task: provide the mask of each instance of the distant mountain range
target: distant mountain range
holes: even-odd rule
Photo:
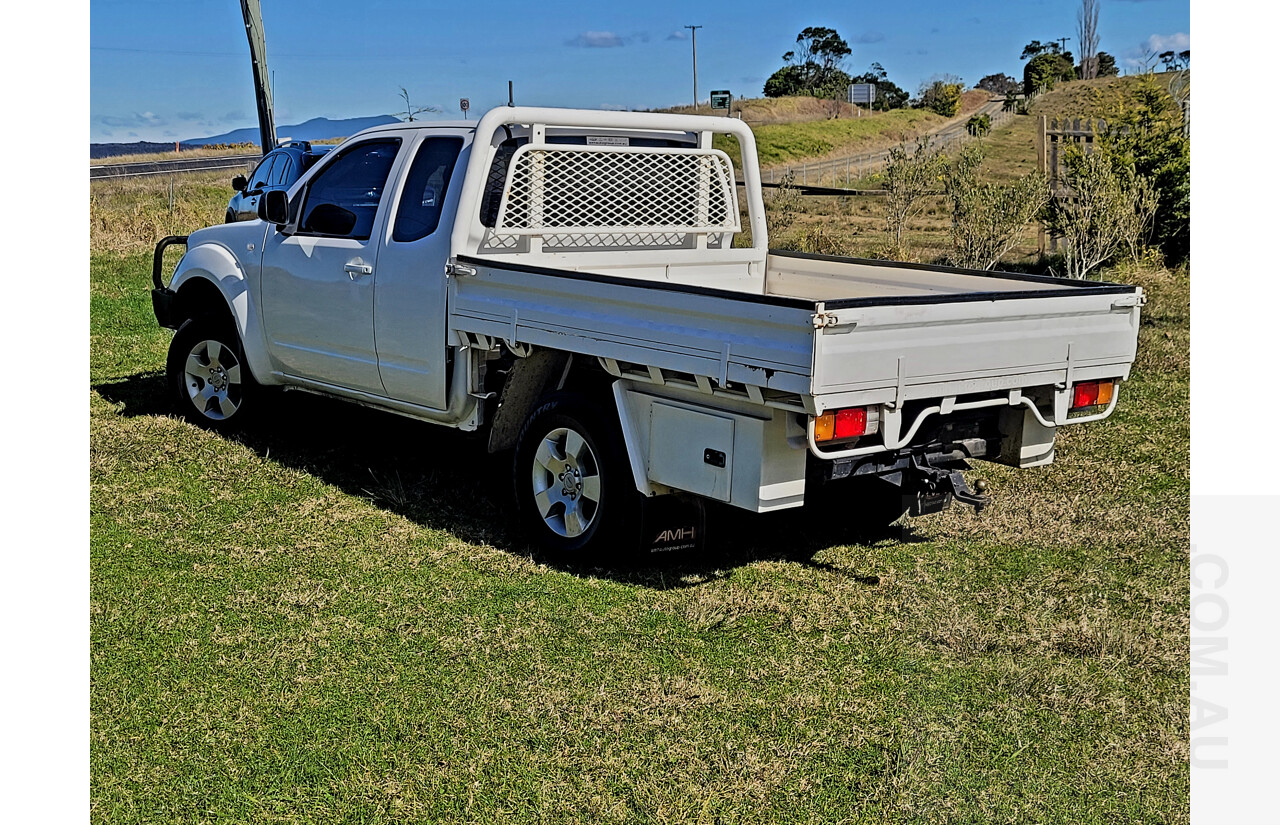
[[[311,141],[346,137],[373,126],[398,122],[397,118],[387,115],[343,119],[315,118],[300,124],[277,126],[276,133],[280,139],[306,140]],[[129,143],[90,143],[90,159],[130,154],[145,154],[173,150],[173,143],[161,143],[141,141]],[[181,140],[180,147],[185,149],[215,144],[258,143],[259,132],[256,126],[209,137]]]
[[[345,137],[374,126],[399,122],[397,118],[389,115],[334,120],[326,118],[314,118],[303,123],[276,127],[277,138],[309,141]],[[181,143],[196,146],[250,142],[259,142],[259,132],[257,126],[250,128],[242,128],[223,134],[210,137],[186,140]]]

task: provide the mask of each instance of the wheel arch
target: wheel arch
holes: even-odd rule
[[[189,248],[176,269],[169,288],[177,294],[176,310],[179,323],[198,315],[211,313],[221,315],[232,324],[242,343],[247,363],[255,379],[262,384],[277,383],[271,379],[272,370],[266,352],[264,335],[248,279],[241,264],[229,250],[220,244],[205,243]]]

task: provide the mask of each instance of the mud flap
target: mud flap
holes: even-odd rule
[[[640,551],[642,555],[679,552],[684,553],[700,551],[706,546],[707,522],[704,503],[698,499],[666,495],[645,500],[642,510],[641,539]]]

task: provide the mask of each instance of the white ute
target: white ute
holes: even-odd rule
[[[957,500],[981,508],[987,496],[969,489],[959,471],[975,458],[1027,468],[1052,463],[1056,428],[1110,416],[1135,356],[1142,291],[1132,286],[770,251],[753,134],[733,118],[505,107],[474,121],[393,124],[360,132],[329,153],[290,189],[265,196],[258,220],[210,227],[157,245],[153,302],[159,323],[176,330],[167,363],[172,396],[188,418],[215,429],[231,427],[253,412],[261,387],[276,386],[328,395],[462,430],[487,428],[489,451],[513,450],[514,491],[528,536],[553,553],[605,559],[628,548],[673,549],[701,540],[701,502],[709,500],[759,513],[796,507],[820,497],[844,502],[819,512],[857,528],[938,510]],[[167,287],[161,277],[163,249],[174,242],[188,246]],[[718,134],[740,150],[739,167],[712,140]]]

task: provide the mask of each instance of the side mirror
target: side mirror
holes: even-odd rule
[[[247,178],[243,175],[237,175],[232,179],[231,184],[234,191],[243,192],[247,187],[248,183]]]
[[[269,190],[259,202],[258,207],[258,217],[265,221],[280,226],[287,224],[289,219],[289,206],[287,194],[284,190]]]

